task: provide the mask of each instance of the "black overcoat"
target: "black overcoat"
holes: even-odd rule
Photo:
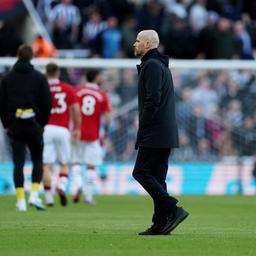
[[[175,148],[179,146],[177,125],[175,113],[175,97],[172,76],[169,67],[169,61],[168,57],[160,54],[157,49],[152,49],[143,56],[141,60],[141,64],[137,66],[139,75],[138,84],[138,95],[139,117],[139,126],[136,143],[135,147],[162,148]]]

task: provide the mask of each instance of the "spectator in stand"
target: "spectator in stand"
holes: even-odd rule
[[[50,14],[52,9],[59,1],[60,0],[38,0],[37,5],[36,7],[39,14],[43,23],[44,24],[45,24],[48,31],[50,32],[49,23],[50,18]]]
[[[185,130],[188,124],[188,120],[191,118],[192,114],[192,92],[191,88],[187,87],[185,87],[181,92],[180,97],[181,97],[179,101],[176,106],[176,110],[177,120],[179,124],[179,127]]]
[[[223,5],[222,0],[207,0],[206,2],[206,6],[207,10],[217,12],[215,13],[221,14],[223,11]]]
[[[237,41],[236,41],[234,32],[232,30],[232,26],[231,21],[223,17],[218,21],[217,26],[213,34],[214,35],[213,42],[213,58],[216,59],[230,59],[239,58],[241,50],[241,49]]]
[[[197,40],[192,30],[188,25],[186,20],[177,16],[173,16],[172,22],[170,27],[167,30],[163,36],[163,42],[164,50],[165,54],[173,58],[182,59],[188,59],[195,58],[196,54],[196,44]]]
[[[133,70],[129,69],[125,70],[123,70],[121,74],[120,82],[117,88],[116,87],[116,92],[120,95],[122,103],[124,103],[124,104],[128,102],[132,99],[134,99],[137,95],[137,86],[135,80],[135,73]]]
[[[251,19],[255,21],[256,19],[256,1],[254,0],[247,0],[245,1],[241,1],[242,8],[242,12],[244,13],[248,13]]]
[[[241,127],[243,123],[243,120],[244,116],[242,111],[241,102],[238,100],[233,100],[229,102],[228,108],[225,112],[224,119],[225,124],[228,128],[237,127]]]
[[[122,45],[125,56],[125,57],[130,58],[134,58],[134,55],[130,45],[135,41],[137,33],[137,20],[133,17],[131,16],[126,19],[123,25],[121,30],[122,34]]]
[[[167,14],[168,15],[174,14],[176,16],[182,18],[186,18],[188,14],[187,12],[187,8],[188,6],[183,3],[181,2],[183,1],[175,0],[162,0],[164,7],[165,11]],[[188,5],[190,4],[189,2]]]
[[[233,129],[233,141],[235,146],[239,152],[240,155],[244,156],[251,156],[255,155],[256,151],[255,147],[256,141],[256,137],[255,128],[254,124],[253,119],[250,115],[249,117],[246,117],[244,121],[242,126],[237,128]]]
[[[229,78],[229,72],[227,71],[218,72],[218,74],[213,80],[212,78],[212,88],[216,93],[219,100],[219,105],[221,109],[223,106],[223,100],[225,96],[226,98],[227,90],[227,82]]]
[[[251,77],[249,80],[245,85],[240,91],[240,99],[242,103],[243,108],[243,112],[247,115],[254,115],[256,107],[256,100],[255,102],[256,94],[256,77],[253,73]]]
[[[13,25],[10,23],[0,20],[0,56],[4,56],[4,57],[8,56],[12,56],[14,57],[16,55],[18,47],[22,44],[22,40],[20,36],[18,34]]]
[[[175,151],[174,152],[174,159],[178,161],[193,161],[194,158],[195,160],[195,153],[191,145],[191,143],[188,136],[187,136],[186,132],[182,131],[180,131],[179,134],[179,141],[180,145],[179,146],[179,150]]]
[[[250,35],[246,29],[244,24],[240,21],[236,21],[234,25],[234,31],[239,44],[241,48],[240,59],[254,59],[253,54],[252,40]]]
[[[204,139],[208,138],[207,121],[207,120],[203,115],[203,109],[199,107],[194,107],[193,115],[191,117],[188,121],[188,125],[187,127],[188,131],[187,131],[189,135],[192,147],[197,151],[198,151],[198,144],[200,139]]]
[[[218,141],[216,141],[216,145],[218,149],[218,155],[221,156],[234,156],[238,155],[238,152],[233,143],[232,134],[231,130],[230,129],[225,127],[221,133]]]
[[[239,81],[238,81],[234,79],[229,76],[226,80],[224,85],[225,91],[225,93],[224,93],[220,103],[222,108],[226,109],[228,108],[231,101],[236,100],[240,101],[240,86]]]
[[[189,23],[192,29],[195,33],[197,33],[201,30],[207,25],[208,13],[205,7],[206,1],[204,0],[196,0],[195,2],[190,9],[189,14]]]
[[[95,10],[93,10],[89,15],[88,21],[83,25],[82,34],[82,44],[86,47],[88,47],[92,49],[92,51],[95,47],[96,40],[98,35],[104,30],[106,29],[107,25],[102,19],[100,13]]]
[[[217,13],[213,12],[209,12],[208,15],[208,22],[206,26],[201,30],[200,30],[198,38],[198,53],[197,58],[209,59],[213,59],[214,57],[213,46],[214,48],[214,33],[216,22],[217,22],[219,17]]]
[[[118,26],[118,21],[116,17],[109,17],[107,20],[107,28],[100,33],[97,40],[97,49],[98,54],[104,58],[118,58],[123,56],[121,44],[122,44],[122,35],[120,30]]]
[[[211,82],[209,78],[207,77],[207,73],[203,72],[202,72],[198,74],[198,85],[197,87],[193,89],[192,96],[192,103],[196,106],[200,106],[203,110],[203,116],[207,118],[211,113],[211,112],[218,103],[219,99],[218,99],[216,91],[214,91],[211,87]]]
[[[71,48],[75,47],[77,43],[78,31],[81,20],[79,9],[74,5],[72,3],[73,0],[62,0],[62,2],[54,7],[51,12],[50,17],[50,22],[52,30],[53,40],[56,47],[56,48],[60,49]]]
[[[113,16],[117,18],[120,24],[122,24],[125,19],[130,16],[134,16],[135,14],[135,4],[130,0],[101,0],[99,1],[93,1],[101,8],[99,8],[106,18],[109,17]],[[105,1],[105,6],[103,6],[102,2],[103,2]]]
[[[208,140],[204,138],[200,139],[199,138],[198,145],[198,153],[197,151],[198,156],[198,160],[204,162],[209,161],[209,159],[213,159],[213,154],[212,156],[210,145],[209,140]]]
[[[211,113],[208,120],[207,119],[207,124],[208,136],[211,149],[211,151],[214,155],[218,154],[219,141],[223,130],[223,126],[221,112],[217,105],[215,105],[214,108],[215,108]]]
[[[154,0],[150,0],[146,2],[145,2],[139,10],[138,13],[138,30],[151,29],[153,29],[159,32],[162,25],[163,24],[164,12],[163,6],[160,1]]]
[[[40,35],[38,35],[35,40],[32,44],[33,54],[34,52],[34,57],[41,58],[57,57],[57,50],[53,45]]]

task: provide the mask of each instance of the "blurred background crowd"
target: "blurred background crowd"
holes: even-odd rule
[[[163,52],[173,58],[184,59],[204,58],[209,59],[230,59],[234,58],[247,59],[252,59],[256,43],[256,0],[238,0],[33,0],[34,5],[56,49],[86,49],[89,56],[108,58],[134,58],[131,46],[135,39],[137,32],[144,29],[155,29],[160,35],[162,53]],[[20,27],[25,13],[19,13],[15,19],[8,19],[0,13],[0,56],[14,56],[17,45],[23,40]],[[22,4],[22,0],[11,0],[9,1],[1,1],[0,8],[7,8],[5,2]]]
[[[112,58],[134,58],[132,46],[135,40],[137,32],[144,29],[154,29],[159,33],[161,43],[160,50],[174,59],[254,59],[254,54],[256,43],[256,0],[146,0],[35,0],[33,4],[50,38],[42,51],[40,47],[41,41],[47,39],[41,36],[34,36],[32,42],[36,57],[57,57],[61,49],[78,50],[86,50],[85,57]],[[181,149],[174,153],[174,158],[179,161],[214,161],[226,156],[254,156],[256,149],[256,71],[250,70],[172,70],[177,99],[177,116],[179,124]],[[117,161],[125,161],[134,159],[136,152],[134,148],[137,126],[137,75],[135,69],[109,70],[103,70],[103,79],[102,86],[108,93],[115,113],[122,112],[113,119],[107,151],[106,160]],[[26,9],[22,9],[10,18],[4,16],[0,6],[0,56],[15,56],[17,47],[25,40],[21,27],[27,14]],[[85,69],[62,69],[62,79],[76,86],[84,82]],[[17,4],[22,5],[20,0],[10,0]],[[0,135],[0,141],[5,138]]]

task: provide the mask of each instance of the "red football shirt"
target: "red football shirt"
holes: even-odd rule
[[[81,141],[94,141],[99,139],[100,123],[101,119],[101,115],[106,112],[110,112],[110,106],[108,98],[105,92],[98,87],[98,85],[91,83],[86,83],[85,85],[81,86],[76,89],[76,95],[78,99],[80,106],[82,119],[81,126]]]
[[[57,80],[50,80],[49,82],[52,99],[52,104],[51,115],[49,119],[48,124],[53,125],[65,127],[65,128],[69,128],[70,118],[70,106],[75,103],[79,101],[78,100],[76,96],[75,91],[71,85],[67,84],[56,79]]]

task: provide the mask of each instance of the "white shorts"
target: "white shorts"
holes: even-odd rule
[[[97,141],[89,142],[80,141],[75,144],[72,144],[71,162],[74,164],[79,163],[94,165],[98,165],[102,164],[103,160],[103,151],[98,140]]]
[[[67,164],[70,162],[71,146],[71,137],[70,133],[68,129],[63,127],[52,125],[46,125],[45,128],[43,136],[44,140],[43,161],[43,163],[47,164],[52,164],[56,162],[58,162],[62,164]]]

